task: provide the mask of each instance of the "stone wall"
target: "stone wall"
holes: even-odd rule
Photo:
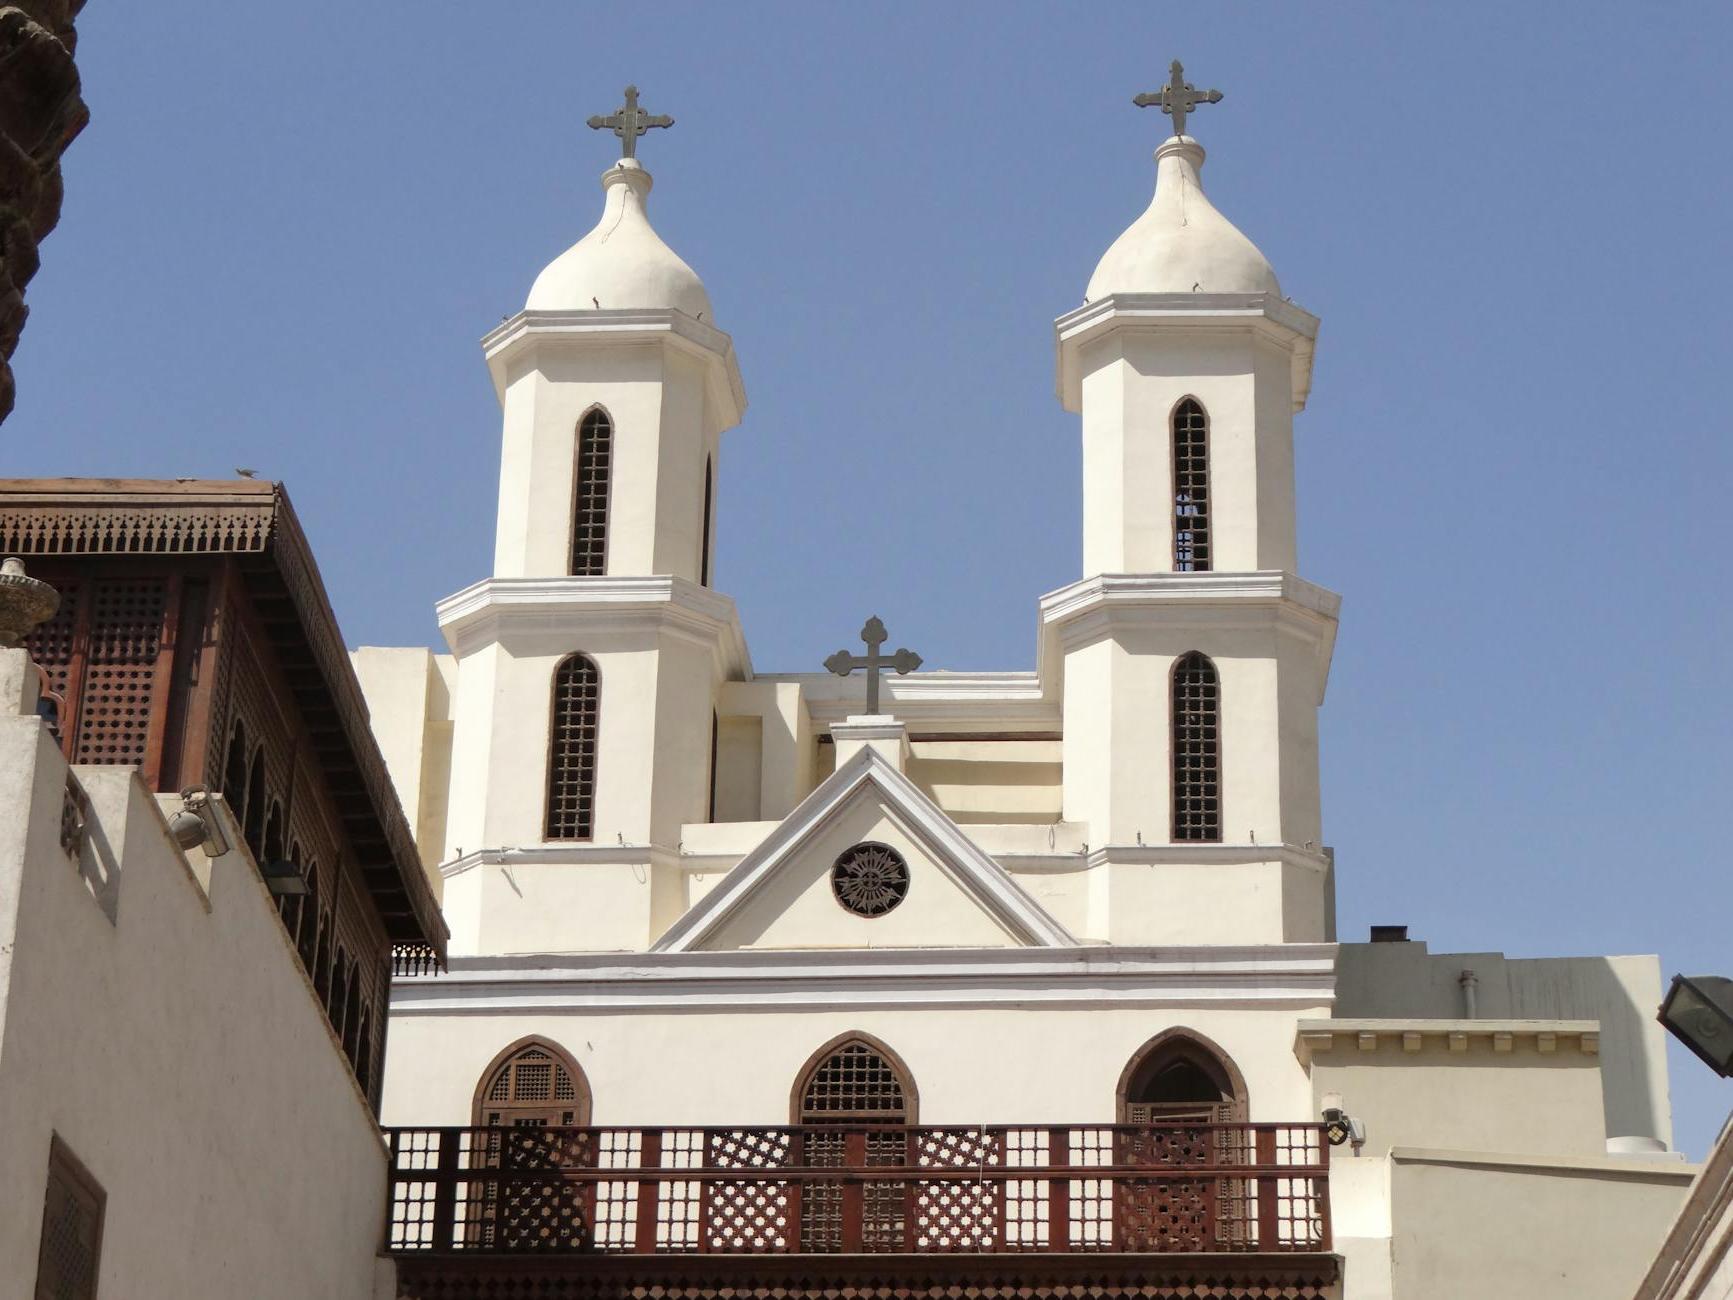
[[[0,421],[14,408],[15,384],[10,363],[27,315],[22,293],[39,266],[38,245],[58,223],[63,194],[59,157],[89,121],[74,60],[75,42],[74,20],[85,0],[19,0],[0,4]]]

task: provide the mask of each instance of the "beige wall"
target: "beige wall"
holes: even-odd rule
[[[129,768],[79,768],[93,810],[82,868],[63,854],[58,840],[65,767],[36,718],[0,715],[0,1071],[0,1300],[32,1296],[51,1136],[57,1133],[107,1191],[99,1293],[117,1300],[168,1300],[245,1295],[251,1300],[360,1299],[371,1295],[385,1203],[385,1159],[375,1127],[278,920],[276,910],[243,848],[209,864],[209,897],[165,832],[156,804]]]
[[[1393,1300],[1454,1300],[1482,1296],[1520,1297],[1524,1300],[1629,1300],[1685,1193],[1693,1171],[1688,1166],[1631,1160],[1521,1161],[1456,1154],[1397,1151],[1391,1165]],[[1350,1262],[1347,1296],[1359,1300]]]
[[[497,1052],[524,1035],[543,1034],[565,1048],[585,1070],[594,1093],[594,1122],[603,1125],[786,1123],[791,1089],[812,1052],[847,1030],[875,1034],[906,1061],[920,1094],[922,1123],[1112,1122],[1120,1073],[1137,1049],[1163,1029],[1183,1024],[1212,1038],[1244,1072],[1254,1122],[1310,1119],[1310,1088],[1297,1061],[1268,1051],[1270,1041],[1291,1040],[1297,1016],[1288,1010],[1025,1009],[939,1006],[873,1010],[827,1009],[705,1012],[693,1006],[661,1012],[586,1012],[576,1005],[540,1014],[394,1014],[382,1112],[385,1124],[466,1124],[480,1075]]]
[[[1399,1036],[1381,1035],[1369,1052],[1346,1043],[1312,1056],[1313,1113],[1319,1113],[1331,1093],[1340,1097],[1339,1106],[1365,1125],[1365,1155],[1381,1155],[1396,1146],[1583,1156],[1606,1154],[1599,1059],[1569,1040],[1549,1052],[1539,1052],[1534,1038],[1514,1037],[1508,1051],[1496,1051],[1490,1037],[1467,1038],[1460,1050],[1451,1050],[1444,1036],[1421,1035],[1418,1050],[1406,1050]]]

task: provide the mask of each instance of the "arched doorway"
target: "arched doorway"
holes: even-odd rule
[[[791,1097],[791,1119],[802,1128],[802,1159],[807,1166],[892,1165],[903,1162],[908,1140],[903,1128],[916,1122],[918,1100],[912,1076],[892,1049],[870,1035],[852,1032],[838,1037],[817,1050],[799,1073]],[[866,1182],[863,1193],[860,1249],[873,1252],[894,1252],[904,1249],[904,1221],[909,1188],[904,1182]],[[807,1183],[801,1202],[801,1251],[838,1254],[845,1249],[841,1183]]]
[[[1115,1250],[1200,1252],[1229,1248],[1246,1240],[1250,1229],[1249,1185],[1246,1179],[1203,1172],[1249,1161],[1251,1153],[1246,1120],[1248,1099],[1243,1076],[1230,1057],[1206,1036],[1177,1027],[1155,1036],[1134,1053],[1121,1073],[1117,1093],[1116,1163],[1129,1166],[1149,1166],[1151,1177],[1122,1180],[1115,1189]]]
[[[560,1169],[594,1167],[597,1163],[596,1141],[590,1129],[591,1093],[585,1073],[570,1055],[548,1039],[524,1038],[503,1049],[482,1073],[474,1098],[470,1161],[479,1169],[509,1171],[514,1177],[480,1183],[468,1206],[468,1243],[475,1248],[571,1250],[592,1248],[594,1240],[596,1186],[560,1178]],[[547,1170],[545,1180],[515,1176]]]
[[[1243,1077],[1228,1055],[1207,1038],[1187,1029],[1170,1029],[1149,1040],[1134,1054],[1122,1072],[1118,1086],[1116,1112],[1121,1124],[1144,1124],[1194,1122],[1223,1123],[1247,1118],[1247,1096]]]

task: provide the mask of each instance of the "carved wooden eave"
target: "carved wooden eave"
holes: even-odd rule
[[[257,480],[0,479],[0,553],[27,557],[129,557],[232,556],[259,611],[265,631],[303,709],[335,718],[337,727],[313,730],[313,745],[361,867],[363,879],[393,944],[431,948],[443,959],[447,931],[369,723],[369,714],[308,543],[282,484]]]
[[[663,1257],[574,1256],[504,1257],[466,1251],[456,1254],[396,1257],[399,1300],[637,1300],[652,1296],[670,1300],[816,1300],[842,1296],[857,1300],[1027,1300],[1037,1296],[1087,1297],[1091,1300],[1178,1300],[1182,1297],[1220,1297],[1224,1300],[1327,1300],[1341,1295],[1342,1262],[1338,1255],[1181,1254],[973,1255],[702,1255]]]

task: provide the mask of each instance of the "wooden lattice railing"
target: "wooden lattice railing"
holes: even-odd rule
[[[387,1246],[392,1253],[453,1252],[660,1254],[970,1254],[1034,1252],[1288,1253],[1329,1251],[1328,1145],[1317,1124],[1181,1124],[1152,1126],[554,1128],[398,1128],[386,1130],[391,1152],[392,1207]]]

